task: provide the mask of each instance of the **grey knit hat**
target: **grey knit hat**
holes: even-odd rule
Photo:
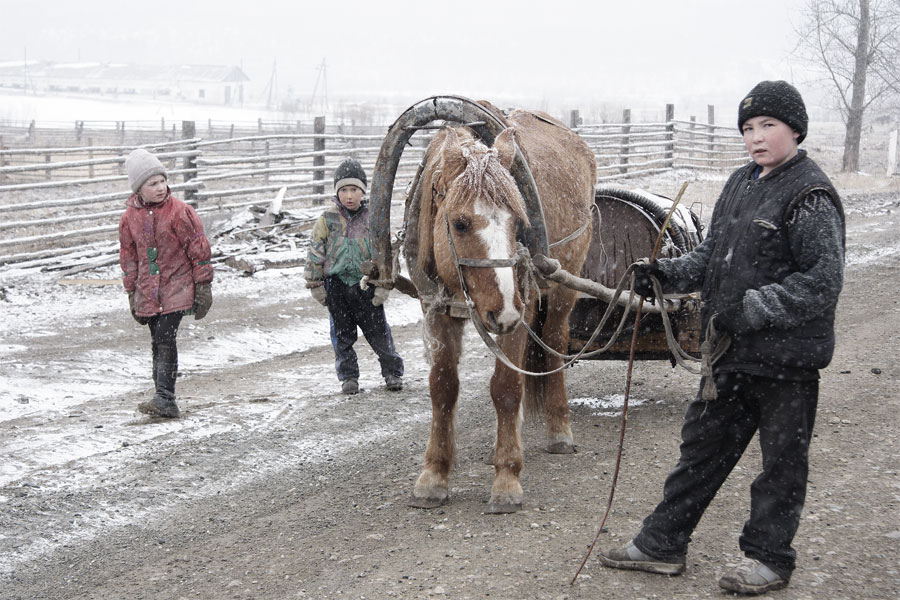
[[[353,158],[347,158],[339,164],[334,173],[334,191],[338,192],[342,186],[354,185],[366,192],[367,188],[367,180],[365,172],[359,161]]]
[[[766,116],[773,117],[785,123],[799,134],[798,143],[802,142],[807,135],[808,117],[803,100],[797,89],[784,80],[776,81],[763,81],[757,84],[739,104],[738,128],[741,132],[743,125],[748,119],[758,116]]]
[[[162,175],[168,178],[166,169],[156,157],[145,149],[138,148],[132,151],[125,160],[125,168],[128,175],[128,182],[131,189],[136,194],[142,185],[151,177],[155,175]]]

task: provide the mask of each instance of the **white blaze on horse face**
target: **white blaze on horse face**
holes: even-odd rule
[[[487,219],[488,225],[479,231],[479,235],[487,249],[488,259],[508,259],[513,256],[515,251],[510,244],[509,227],[515,226],[514,216],[509,210],[490,205],[479,199],[474,204],[474,213]],[[518,320],[520,316],[514,305],[514,300],[516,288],[513,268],[503,267],[493,269],[498,284],[498,288],[504,300],[502,311],[496,317],[498,324],[505,327],[513,326]]]

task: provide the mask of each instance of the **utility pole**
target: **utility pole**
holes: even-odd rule
[[[272,109],[273,96],[277,101],[277,84],[276,77],[277,59],[273,63],[273,67],[271,76],[267,86],[268,93],[267,98],[267,104],[266,102],[267,109]]]
[[[317,68],[318,74],[310,103],[311,112],[315,112],[316,101],[318,93],[320,82],[322,86],[322,115],[327,114],[328,110],[327,87],[327,67],[325,59],[324,57],[321,63]]]

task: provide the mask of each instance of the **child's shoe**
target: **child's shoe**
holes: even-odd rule
[[[138,408],[139,412],[153,416],[167,418],[172,418],[176,419],[180,417],[180,411],[174,399],[165,397],[157,392],[150,401],[142,402],[138,404]]]
[[[602,564],[612,568],[642,571],[673,576],[684,573],[686,560],[684,556],[667,560],[657,559],[642,552],[630,541],[624,547],[601,551],[599,558]]]
[[[766,565],[755,559],[745,558],[742,563],[720,579],[718,583],[721,588],[733,592],[751,595],[757,595],[784,588],[788,585],[788,581],[781,577]]]

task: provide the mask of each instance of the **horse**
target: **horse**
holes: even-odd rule
[[[562,454],[575,452],[561,356],[569,351],[569,316],[578,292],[548,281],[537,281],[520,259],[523,235],[536,229],[545,230],[550,254],[569,272],[580,273],[591,241],[591,214],[597,172],[593,153],[578,135],[554,118],[542,112],[517,110],[505,115],[485,101],[477,103],[502,125],[489,147],[476,135],[474,126],[459,125],[440,129],[427,147],[415,186],[407,199],[405,258],[410,266],[428,280],[430,290],[418,290],[423,310],[426,353],[430,363],[429,385],[433,415],[423,468],[414,485],[410,506],[433,509],[449,501],[449,478],[456,454],[454,423],[460,385],[459,366],[465,317],[477,318],[515,368],[498,358],[489,384],[497,420],[493,462],[495,472],[486,513],[511,513],[520,510],[524,499],[519,475],[524,464],[520,432],[525,412],[544,415],[548,452]],[[527,162],[542,207],[528,208],[513,173],[517,153]],[[557,356],[531,339],[523,323],[528,325]],[[469,315],[449,309],[453,301],[470,305]],[[539,376],[523,375],[521,371],[550,374]],[[412,205],[415,219],[408,217]]]

